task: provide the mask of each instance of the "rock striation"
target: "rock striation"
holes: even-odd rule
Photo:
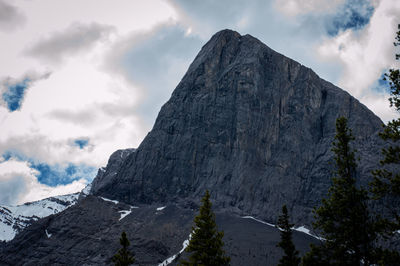
[[[329,188],[332,172],[332,158],[331,145],[335,131],[335,119],[342,115],[349,119],[349,125],[357,139],[355,145],[361,158],[359,170],[360,182],[366,184],[370,170],[379,162],[381,142],[377,136],[382,124],[381,120],[357,100],[341,89],[320,78],[310,69],[274,51],[254,37],[229,30],[223,30],[214,35],[201,50],[166,104],[162,107],[153,128],[135,152],[129,155],[114,175],[94,181],[91,193],[133,204],[138,203],[174,202],[182,200],[197,202],[206,189],[211,190],[212,198],[218,208],[228,209],[236,213],[257,216],[267,220],[274,220],[282,205],[287,204],[293,214],[296,223],[309,224],[312,218],[311,209],[318,204]]]

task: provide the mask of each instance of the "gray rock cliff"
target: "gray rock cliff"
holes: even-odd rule
[[[174,202],[183,199],[197,201],[206,189],[210,190],[216,206],[242,214],[254,215],[269,220],[274,220],[282,205],[286,203],[294,214],[295,222],[309,224],[312,216],[311,210],[327,192],[332,174],[332,161],[331,145],[335,131],[335,121],[338,116],[346,116],[357,140],[355,144],[361,158],[359,170],[361,183],[366,183],[370,170],[377,165],[381,143],[376,134],[381,128],[382,121],[357,100],[341,89],[321,79],[310,69],[274,51],[254,37],[228,30],[224,30],[214,35],[202,49],[173,93],[170,99],[162,108],[152,130],[146,137],[135,153],[129,155],[115,175],[101,181],[95,180],[91,192],[96,195],[100,195],[130,203]]]

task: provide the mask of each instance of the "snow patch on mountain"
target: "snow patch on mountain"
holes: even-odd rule
[[[310,230],[303,225],[304,226],[296,227],[298,228],[293,227],[292,230],[307,234],[308,235],[315,238],[319,240],[325,240],[325,239],[311,233]],[[273,227],[278,228],[276,229],[281,230],[280,228],[273,224],[263,221],[251,216],[244,216],[241,218],[247,219],[251,219],[263,224]]]
[[[91,187],[92,187],[92,183],[89,183],[81,192],[82,195],[85,196],[89,195]]]
[[[275,225],[267,222],[263,221],[251,216],[244,216],[241,218],[247,219],[251,219],[263,224],[274,227],[276,227]]]
[[[190,234],[188,239],[185,240],[182,244],[183,247],[182,248],[177,254],[175,254],[172,256],[168,258],[158,265],[159,266],[165,266],[173,262],[178,255],[184,252],[184,251],[189,244],[189,242],[192,236],[192,234]]]
[[[304,226],[299,226],[301,227],[293,228],[293,230],[304,233],[317,239],[322,240],[326,240],[323,238],[318,236],[311,233],[309,229],[308,229]]]
[[[80,192],[72,194],[57,196],[37,201],[15,206],[0,206],[0,240],[9,241],[13,239],[17,233],[37,220],[50,215],[58,213],[73,205],[77,202]]]
[[[132,212],[132,209],[128,210],[123,210],[118,212],[121,213],[121,217],[119,218],[119,222],[120,221]]]
[[[103,197],[100,197],[102,200],[114,203],[114,204],[118,204],[119,202],[120,201],[108,199]]]
[[[47,228],[45,231],[47,238],[49,238],[53,235],[51,234],[49,234],[47,230]]]

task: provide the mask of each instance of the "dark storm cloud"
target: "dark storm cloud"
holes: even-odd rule
[[[25,16],[14,6],[7,3],[3,0],[0,0],[0,31],[11,31],[16,29],[24,24],[26,20]]]
[[[39,40],[39,41],[26,51],[26,54],[53,63],[59,63],[67,56],[79,53],[90,49],[99,41],[106,41],[111,33],[116,29],[111,26],[94,23],[89,24],[73,23],[63,31],[55,32],[48,36]]]

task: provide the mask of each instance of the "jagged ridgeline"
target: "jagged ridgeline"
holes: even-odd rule
[[[226,208],[239,213],[255,215],[268,220],[275,219],[283,203],[288,205],[296,223],[310,223],[312,207],[318,205],[322,196],[326,194],[331,181],[332,160],[331,145],[335,131],[335,119],[341,115],[349,118],[349,125],[357,139],[355,144],[361,158],[359,165],[360,177],[365,181],[369,170],[379,162],[380,151],[376,132],[381,129],[382,121],[357,100],[341,89],[321,79],[310,69],[274,51],[254,37],[229,30],[223,30],[214,35],[201,50],[166,104],[162,107],[153,128],[135,152],[129,156],[115,174],[94,184],[91,191],[95,195],[102,195],[130,203],[176,202],[183,199],[198,202],[206,189],[210,190],[216,207]]]
[[[209,189],[219,231],[224,230],[224,247],[232,265],[276,265],[283,254],[276,245],[280,240],[279,231],[274,227],[282,206],[286,205],[296,228],[303,225],[311,229],[313,207],[318,206],[330,187],[334,164],[331,150],[337,116],[346,117],[356,139],[353,143],[360,159],[357,175],[358,182],[365,185],[370,180],[370,170],[377,168],[383,144],[377,133],[381,130],[382,121],[357,100],[341,89],[321,79],[310,69],[272,50],[254,37],[229,30],[217,32],[203,47],[174,91],[168,102],[162,107],[153,128],[138,148],[117,151],[110,157],[107,167],[101,169],[93,182],[90,194],[62,212],[39,220],[18,234],[12,241],[0,244],[0,265],[110,265],[112,256],[120,249],[119,240],[122,230],[127,233],[138,265],[165,265],[179,256],[183,244],[187,242],[200,200],[205,191]],[[301,256],[307,250],[310,243],[318,240],[298,231],[293,232],[293,240]]]

